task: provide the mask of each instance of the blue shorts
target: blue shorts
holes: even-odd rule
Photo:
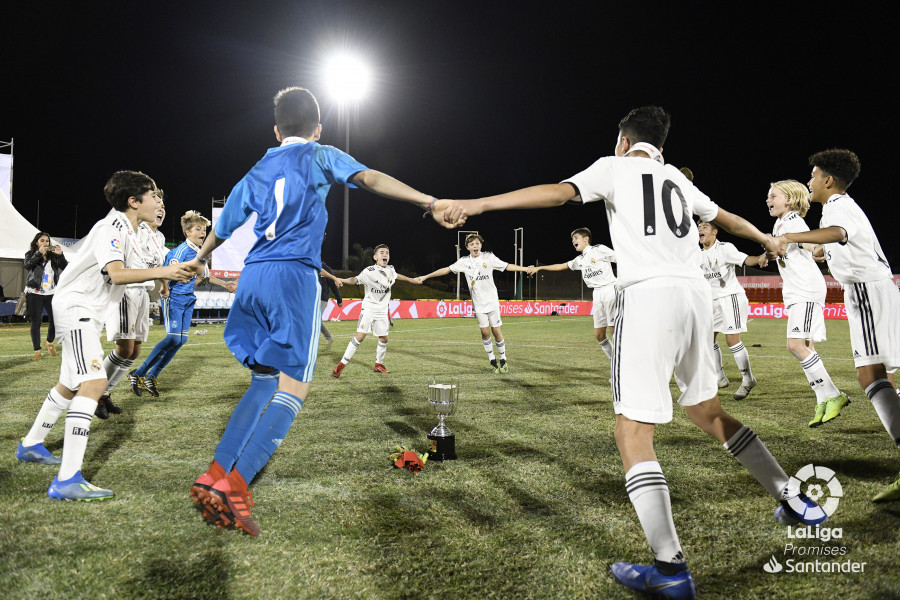
[[[229,314],[224,333],[225,342],[236,359],[249,368],[259,365],[275,368],[296,380],[303,382],[311,382],[316,363],[321,320],[319,272],[314,268],[295,261],[272,261],[246,265],[241,273],[236,295]]]
[[[196,296],[192,294],[188,296],[171,296],[167,299],[162,299],[161,306],[161,312],[167,333],[171,334],[175,333],[179,334],[188,331],[191,324],[194,306],[196,302]]]

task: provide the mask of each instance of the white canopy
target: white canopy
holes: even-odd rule
[[[29,249],[32,240],[39,230],[17,211],[3,190],[0,190],[0,258],[24,259],[24,255]]]

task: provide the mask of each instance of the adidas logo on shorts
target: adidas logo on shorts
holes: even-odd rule
[[[800,332],[799,327],[794,327],[796,328],[793,328],[792,332]]]

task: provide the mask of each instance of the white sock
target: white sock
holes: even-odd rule
[[[84,396],[75,396],[71,402],[65,420],[65,433],[62,457],[58,478],[61,481],[69,479],[77,472],[81,470],[90,431],[90,425],[97,406],[97,401]]]
[[[717,362],[716,363],[718,366],[718,376],[720,379],[726,377],[724,370],[723,361],[722,355],[720,347],[718,343],[714,343],[713,347],[715,354]]]
[[[490,361],[494,361],[496,359],[493,350],[493,345],[491,339],[482,340],[483,347],[487,354]]]
[[[107,375],[108,385],[106,389],[107,394],[111,391],[128,371],[135,361],[119,356],[114,349],[104,358],[103,365],[105,371]]]
[[[886,378],[877,380],[867,387],[865,391],[883,424],[885,428],[895,443],[900,447],[900,397],[898,397],[889,381]]]
[[[377,345],[376,352],[376,364],[383,364],[386,354],[388,343],[386,342],[379,341]]]
[[[752,376],[749,355],[742,342],[738,342],[735,346],[731,346],[730,349],[733,354],[734,358],[741,373],[743,381],[749,381]]]
[[[658,462],[650,461],[636,464],[626,473],[626,490],[638,516],[646,537],[657,560],[670,563],[684,563],[684,558],[672,516],[669,488]]]
[[[723,445],[758,481],[759,481],[772,497],[778,500],[786,499],[796,494],[794,490],[786,491],[789,478],[768,450],[764,444],[750,428],[744,425]]]
[[[840,396],[840,392],[834,384],[817,352],[811,352],[811,354],[801,361],[801,366],[812,388],[816,395],[817,403],[824,403],[829,398]]]
[[[496,346],[499,360],[506,362],[506,350],[505,339],[504,341],[496,342]]]
[[[356,352],[361,342],[354,337],[349,342],[341,362],[345,364],[349,363],[353,356]]]
[[[609,338],[604,338],[599,344],[603,352],[604,352],[608,359],[612,359],[613,350],[613,345]]]
[[[71,401],[62,397],[54,387],[50,391],[46,397],[33,425],[29,432],[22,443],[24,447],[28,447],[38,444],[42,444],[51,429],[65,410],[69,407]]]

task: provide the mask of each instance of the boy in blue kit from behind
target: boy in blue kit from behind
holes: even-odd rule
[[[317,144],[321,131],[319,106],[313,94],[302,87],[282,89],[274,98],[275,136],[281,146],[271,149],[233,189],[212,234],[189,265],[201,273],[211,253],[254,213],[258,214],[254,230],[257,239],[246,257],[241,284],[229,314],[224,334],[226,344],[237,360],[252,371],[250,386],[234,410],[217,447],[212,464],[194,483],[189,493],[207,521],[221,527],[237,528],[255,537],[260,531],[249,510],[253,499],[247,487],[280,445],[309,393],[317,356],[321,320],[320,293],[321,249],[327,218],[325,199],[333,183],[362,188],[379,195],[417,205],[442,223],[442,210],[449,202],[430,197],[383,173],[369,169],[337,148]]]
[[[132,386],[132,390],[140,396],[144,390],[154,397],[159,397],[157,377],[174,357],[178,350],[187,342],[194,307],[196,300],[195,287],[199,283],[195,277],[188,282],[174,282],[169,289],[169,297],[162,299],[161,310],[167,334],[154,348],[142,365],[130,374],[137,379],[137,387]],[[187,211],[181,219],[181,224],[186,240],[166,255],[165,264],[175,264],[192,260],[196,255],[207,235],[206,230],[211,222],[196,211]],[[208,269],[203,274],[210,282],[223,287],[233,293],[236,288],[236,281],[226,282],[220,279],[208,276]]]

